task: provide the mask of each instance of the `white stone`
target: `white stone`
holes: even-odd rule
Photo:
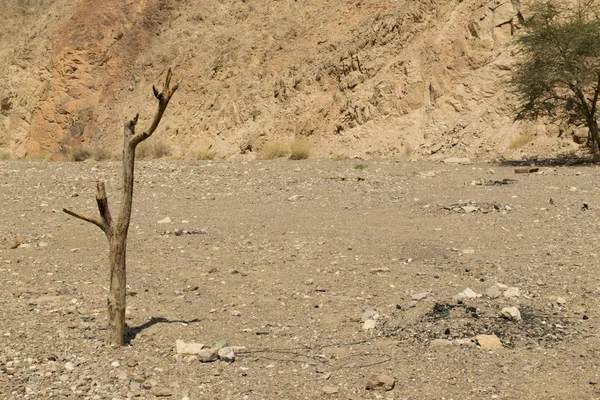
[[[226,362],[230,362],[230,363],[235,361],[235,354],[234,350],[230,347],[224,347],[218,350],[218,355],[219,359]]]
[[[158,221],[159,224],[168,224],[172,223],[171,219],[167,216],[167,217],[163,219]]]
[[[411,296],[411,300],[415,301],[419,301],[424,299],[428,297],[429,293],[430,292],[419,292],[421,293],[412,294]]]
[[[472,299],[477,298],[477,293],[475,293],[472,289],[468,288],[467,288],[462,292],[460,293],[455,296],[455,299],[461,299],[468,298]]]
[[[518,321],[522,320],[522,318],[520,312],[518,308],[513,306],[514,307],[506,307],[501,310],[501,314],[503,317],[508,319],[512,321]]]
[[[371,319],[364,321],[364,323],[362,327],[363,330],[371,330],[375,328],[376,326],[376,321]]]
[[[363,322],[369,320],[375,320],[379,318],[379,314],[376,311],[372,310],[368,310],[363,313],[362,318],[361,318]]]
[[[504,293],[504,297],[506,298],[519,297],[520,295],[520,291],[518,288],[514,287],[509,287]]]
[[[204,346],[203,344],[195,343],[187,343],[181,340],[176,340],[176,353],[182,355],[197,355],[202,350]]]

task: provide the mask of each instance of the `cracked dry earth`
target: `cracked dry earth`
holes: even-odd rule
[[[205,162],[154,161],[137,163],[134,208],[128,248],[128,307],[129,345],[119,349],[106,347],[107,242],[100,229],[61,213],[62,206],[95,214],[95,180],[105,180],[114,215],[119,205],[120,164],[3,162],[0,166],[0,399],[317,399],[600,399],[598,272],[599,169],[595,167],[542,167],[537,173],[516,175],[513,167],[494,164],[460,165],[424,162],[311,160],[305,161]],[[224,340],[233,346],[244,346],[233,362],[201,363],[196,357],[175,354],[177,339],[212,346]],[[366,383],[374,373],[392,377],[396,384],[388,391],[366,390]],[[470,339],[481,334],[499,337],[503,348],[486,350]],[[523,320],[513,321],[500,317],[503,307],[518,307]],[[455,298],[469,287],[476,297]]]

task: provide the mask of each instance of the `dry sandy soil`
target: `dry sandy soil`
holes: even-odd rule
[[[60,212],[63,206],[94,213],[94,181],[105,179],[114,214],[120,186],[119,163],[60,163],[0,162],[0,399],[123,399],[127,398],[220,399],[600,399],[599,353],[598,200],[600,169],[588,166],[546,166],[531,174],[514,174],[515,166],[492,164],[459,165],[443,163],[345,160],[340,162],[314,160],[306,161],[196,162],[138,162],[134,211],[129,237],[128,306],[129,345],[121,349],[106,348],[107,243],[99,229]],[[176,339],[213,346],[220,341],[245,348],[234,362],[201,363],[196,357],[175,354]],[[372,374],[386,374],[396,379],[393,391],[368,391],[364,385]],[[498,335],[503,347],[489,352],[468,339],[480,334]],[[497,283],[520,289],[516,296],[491,298],[485,292]],[[499,316],[502,307],[518,306],[523,320],[515,323]],[[378,314],[374,329],[363,330],[363,313],[374,309]],[[458,301],[454,297],[468,287],[482,296]],[[423,293],[420,300],[411,302],[411,295]],[[171,223],[157,223],[169,216]]]

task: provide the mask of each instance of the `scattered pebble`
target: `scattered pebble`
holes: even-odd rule
[[[483,334],[475,336],[475,340],[482,350],[494,350],[502,348],[503,346],[499,338],[495,335],[489,335]]]
[[[454,344],[450,341],[445,339],[435,339],[430,342],[430,346],[433,347],[442,347],[451,346]]]
[[[418,292],[420,293],[412,294],[411,296],[411,300],[413,301],[417,301],[417,302],[425,299],[429,296],[429,292]]]
[[[375,329],[376,325],[376,321],[371,319],[364,321],[364,325],[363,323],[362,329],[366,331],[369,330]]]
[[[197,355],[200,361],[204,363],[216,361],[218,358],[218,349],[214,348],[206,348],[208,349],[203,349],[199,351]]]
[[[231,363],[235,361],[236,356],[234,350],[230,347],[224,347],[218,350],[218,356],[221,361],[227,362]]]
[[[190,342],[192,343],[187,343],[181,340],[176,340],[176,353],[180,355],[195,355],[199,354],[202,349],[204,348],[204,344],[196,343]]]
[[[379,318],[379,314],[374,310],[368,310],[364,312],[361,318],[363,322],[369,320],[376,320]]]
[[[496,299],[502,296],[503,293],[500,288],[496,285],[495,285],[486,289],[486,296],[491,299]]]
[[[370,390],[389,391],[393,389],[395,384],[395,379],[387,375],[381,374],[373,375],[367,380],[366,386],[366,390]]]
[[[514,307],[506,307],[501,310],[501,315],[505,318],[512,321],[521,321],[522,319],[521,314],[518,308],[513,306]]]
[[[329,395],[338,393],[339,392],[339,388],[334,386],[325,386],[324,388],[323,386],[323,391],[325,394],[329,394]]]
[[[473,299],[478,297],[478,294],[471,289],[470,288],[466,288],[464,291],[453,297],[456,299]]]

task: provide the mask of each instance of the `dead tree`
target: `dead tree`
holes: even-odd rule
[[[170,68],[167,74],[163,91],[159,93],[153,85],[154,96],[158,99],[158,109],[148,130],[141,133],[135,134],[135,128],[138,120],[139,114],[124,125],[123,164],[123,194],[122,207],[116,222],[111,218],[104,182],[98,182],[96,200],[101,218],[91,216],[64,208],[65,213],[98,226],[105,234],[109,243],[110,277],[110,287],[107,300],[108,312],[108,333],[107,342],[111,345],[123,345],[125,341],[126,280],[126,257],[127,237],[131,214],[133,195],[135,154],[137,146],[152,135],[158,126],[172,96],[178,88],[180,81],[171,89],[170,84],[172,75]]]

